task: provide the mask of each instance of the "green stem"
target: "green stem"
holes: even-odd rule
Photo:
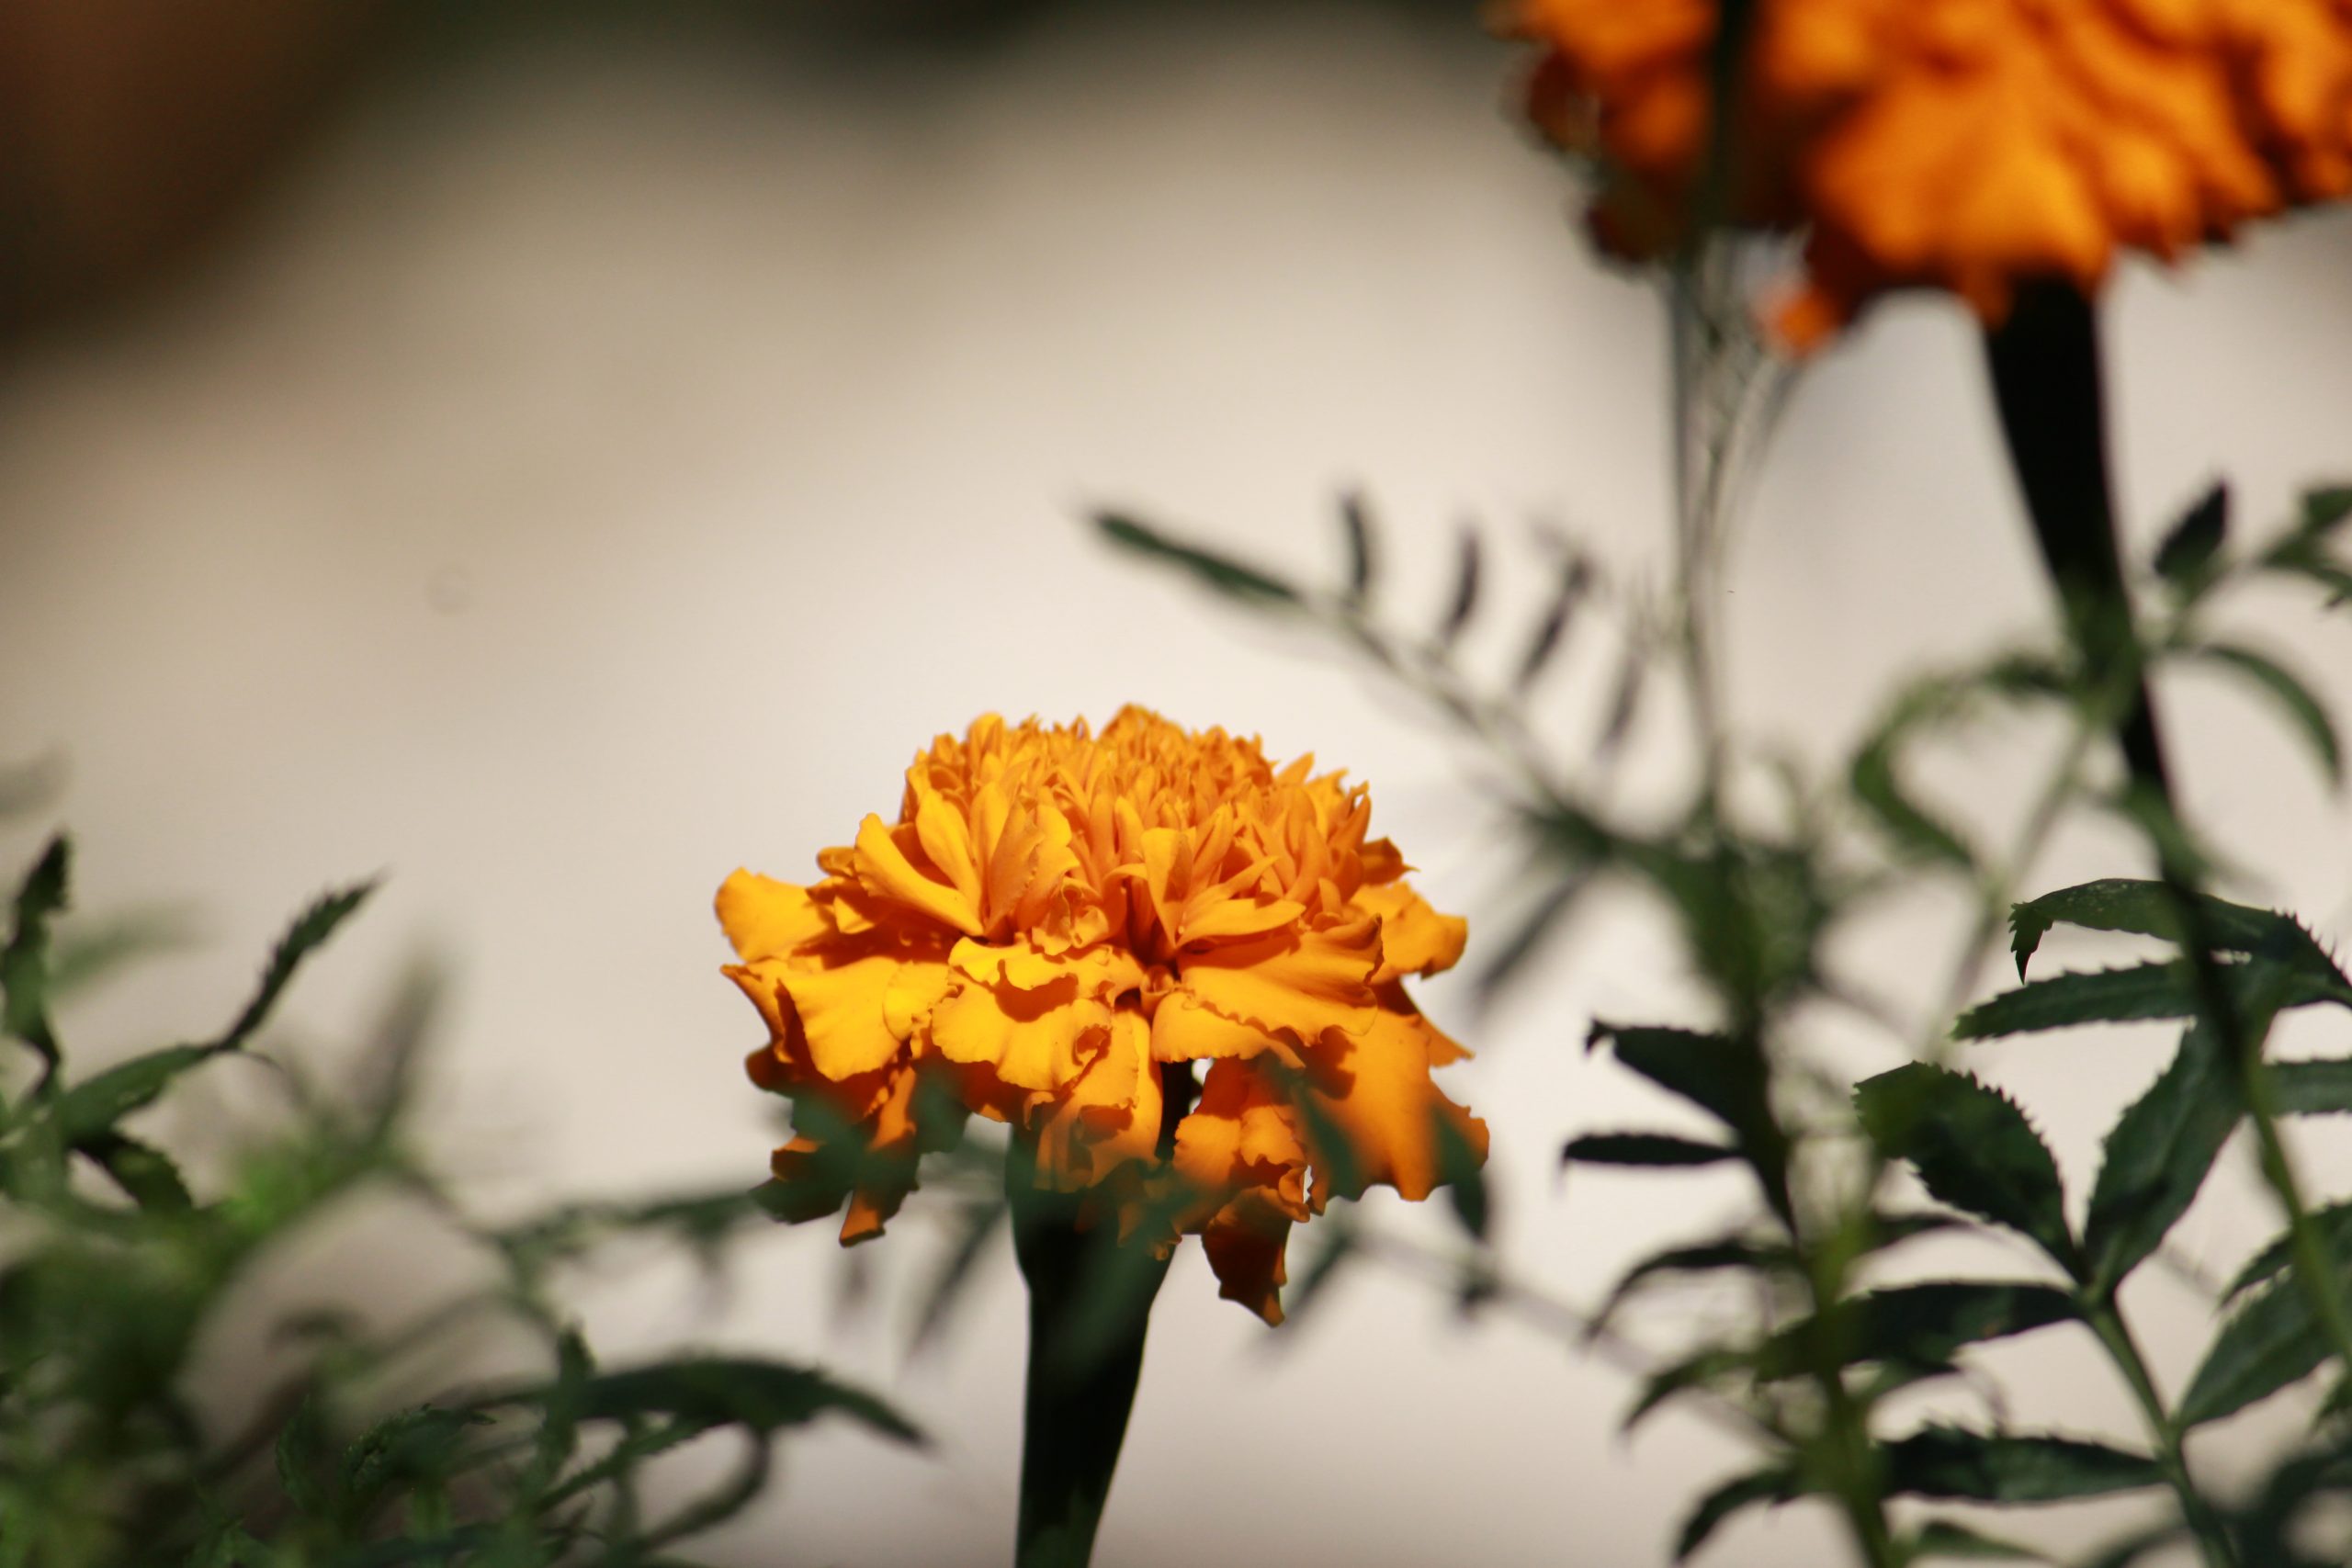
[[[2207,1568],[2238,1568],[2236,1555],[2219,1515],[2196,1488],[2188,1470],[2178,1425],[2166,1411],[2142,1353],[2112,1301],[2083,1303],[2086,1320],[2121,1373],[2143,1416],[2157,1451],[2157,1461],[2196,1540]]]
[[[1148,1311],[1169,1264],[1142,1247],[1120,1247],[1110,1224],[1080,1230],[1080,1203],[1072,1196],[1035,1190],[1032,1168],[1017,1156],[1008,1170],[1015,1253],[1030,1290],[1030,1325],[1015,1568],[1086,1568],[1110,1487],[1141,1371]]]
[[[2072,636],[2093,683],[2120,681],[2132,696],[2116,728],[2133,788],[2165,816],[2177,818],[2176,797],[2145,678],[2119,548],[2106,450],[2106,426],[2096,309],[2079,290],[2061,281],[2024,288],[2007,321],[1986,335],[1987,358],[2006,441],[2050,576],[2061,597]],[[2198,869],[2171,834],[2157,837],[2159,876],[2172,896],[2202,1016],[2236,1061],[2265,1177],[2283,1212],[2295,1258],[2295,1273],[2336,1359],[2352,1374],[2352,1313],[2312,1221],[2282,1137],[2262,1060],[2262,1032],[2246,1027],[2210,936]]]

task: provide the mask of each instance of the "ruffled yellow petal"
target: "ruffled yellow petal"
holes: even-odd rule
[[[1382,1010],[1371,1028],[1355,1036],[1336,1029],[1326,1031],[1311,1058],[1308,1091],[1328,1118],[1349,1140],[1352,1180],[1343,1187],[1328,1152],[1320,1152],[1311,1203],[1318,1213],[1333,1197],[1355,1198],[1370,1184],[1390,1184],[1407,1200],[1421,1201],[1439,1184],[1442,1173],[1438,1143],[1438,1119],[1445,1118],[1482,1160],[1487,1147],[1487,1127],[1438,1090],[1430,1077],[1431,1064],[1442,1053],[1460,1051],[1417,1012]]]
[[[1185,958],[1181,988],[1221,1015],[1270,1032],[1286,1029],[1310,1039],[1330,1027],[1362,1027],[1368,1020],[1371,979],[1381,964],[1380,922],[1375,916],[1364,915],[1317,930],[1284,931],[1252,940],[1211,947]]]
[[[1158,1069],[1149,1057],[1148,1027],[1137,1012],[1121,1012],[1108,1022],[1086,1068],[1059,1096],[1039,1097],[1033,1125],[1040,1179],[1063,1190],[1076,1190],[1100,1183],[1122,1166],[1149,1161],[1155,1157],[1164,1103]]]
[[[870,815],[862,822],[854,849],[857,878],[870,893],[896,902],[930,920],[966,935],[980,935],[983,928],[974,901],[959,889],[922,874],[909,857],[907,845],[875,816]]]
[[[1379,917],[1382,961],[1372,980],[1376,984],[1396,980],[1411,974],[1432,975],[1451,968],[1459,961],[1466,944],[1467,924],[1461,917],[1441,915],[1420,897],[1400,882],[1361,887],[1354,896],[1353,906]]]
[[[717,896],[715,908],[720,926],[740,957],[747,964],[785,957],[799,947],[831,934],[834,929],[811,898],[808,889],[739,869],[729,876]]]

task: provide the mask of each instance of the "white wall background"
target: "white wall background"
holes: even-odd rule
[[[1352,768],[1441,904],[1498,933],[1511,872],[1453,750],[1342,660],[1228,615],[1095,548],[1074,521],[1084,502],[1111,497],[1305,567],[1330,559],[1333,490],[1362,481],[1392,522],[1400,597],[1433,604],[1455,518],[1566,521],[1634,577],[1661,569],[1666,493],[1659,320],[1645,288],[1599,270],[1571,228],[1566,178],[1505,120],[1502,52],[1338,7],[1202,30],[1062,21],[986,64],[838,79],[720,45],[581,39],[386,95],[311,156],[241,248],[166,299],[9,367],[0,383],[0,731],[7,753],[61,752],[88,911],[175,900],[201,908],[205,941],[68,1017],[91,1052],[127,1051],[229,1011],[281,919],[322,883],[388,867],[381,901],[296,992],[289,1034],[350,1034],[420,948],[452,956],[459,981],[432,1095],[441,1141],[485,1202],[757,1179],[773,1127],[738,1066],[757,1024],[724,980],[708,897],[739,863],[790,878],[896,795],[914,747],[984,710],[1102,717],[1130,699]],[[1125,1568],[1239,1562],[1658,1562],[1681,1508],[1738,1450],[1702,1422],[1672,1415],[1623,1443],[1623,1374],[1505,1320],[1464,1325],[1424,1286],[1363,1273],[1297,1335],[1268,1335],[1187,1258],[1168,1287],[1101,1560]],[[1745,530],[1724,605],[1738,723],[1827,757],[1900,672],[2032,625],[2042,605],[2021,523],[1996,461],[1967,323],[1940,304],[1890,308],[1809,374]],[[822,1359],[888,1389],[940,1437],[928,1456],[833,1433],[792,1449],[790,1484],[712,1553],[728,1561],[898,1568],[1001,1561],[1013,1510],[1021,1318],[1010,1258],[996,1258],[948,1346],[909,1364],[906,1304],[933,1253],[919,1200],[874,1261],[874,1292],[837,1314],[841,1263],[821,1230],[757,1237],[721,1300],[666,1269],[583,1282],[590,1322],[609,1344],[727,1343]],[[2286,225],[2181,278],[2128,277],[2114,313],[2127,499],[2143,533],[2222,471],[2260,523],[2305,479],[2352,471],[2352,230],[2339,218]],[[1492,1125],[1514,1263],[1585,1302],[1634,1251],[1736,1212],[1733,1183],[1552,1176],[1565,1132],[1672,1113],[1575,1045],[1591,1014],[1668,1016],[1690,1005],[1647,917],[1623,908],[1584,920],[1531,993],[1479,1021],[1464,985],[1432,984],[1429,1004],[1482,1051],[1453,1082]],[[2190,800],[2274,897],[2352,931],[2352,854],[2341,814],[2267,716],[2201,685],[2173,694]],[[2086,1185],[2106,1122],[2163,1059],[2161,1034],[1993,1048],[1977,1060],[2035,1105],[2069,1173]],[[270,1288],[401,1301],[454,1268],[391,1214],[356,1224]],[[2024,1416],[2129,1429],[2122,1397],[2057,1332],[2002,1351]],[[2352,704],[2352,625],[2282,594],[2251,623]],[[2272,1228],[2236,1168],[2184,1233],[2192,1252],[2228,1267]],[[1826,1528],[1795,1509],[1726,1535],[1720,1562],[1825,1562]],[[2194,1362],[2202,1309],[2162,1278],[2137,1300],[2173,1379]],[[1914,953],[1952,912],[1927,907],[1885,951],[1885,988],[1916,994]],[[1980,804],[2015,798],[2028,750],[1961,759]],[[2085,832],[2064,845],[2048,879],[2116,871],[2114,837]],[[2251,1462],[2278,1423],[2213,1438],[2217,1474]],[[2052,1532],[2080,1541],[2120,1514],[2053,1515]]]

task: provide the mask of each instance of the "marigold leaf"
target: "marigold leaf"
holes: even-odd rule
[[[2062,1188],[2052,1157],[2019,1108],[2004,1095],[1969,1076],[1916,1062],[1865,1080],[1853,1092],[1864,1130],[1885,1156],[1909,1163],[1931,1195],[1941,1201],[2017,1231],[2031,1238],[2072,1273],[2076,1264],[2075,1247],[2064,1213]]]
[[[1453,592],[1446,612],[1438,627],[1435,645],[1442,650],[1451,649],[1467,626],[1478,602],[1482,575],[1480,537],[1475,527],[1465,525],[1459,534],[1458,558]]]
[[[120,1119],[153,1102],[177,1076],[219,1054],[219,1048],[211,1045],[178,1045],[146,1054],[96,1074],[60,1093],[50,1113],[64,1146],[77,1147],[114,1126]]]
[[[1295,1283],[1283,1289],[1282,1302],[1286,1325],[1295,1325],[1307,1310],[1320,1301],[1345,1265],[1359,1254],[1361,1247],[1352,1225],[1329,1214],[1309,1229],[1309,1234],[1316,1236],[1317,1247]]]
[[[1346,595],[1349,604],[1360,609],[1368,604],[1378,579],[1378,561],[1372,521],[1367,505],[1361,492],[1351,491],[1340,497],[1340,514],[1347,549],[1349,572]]]
[[[2190,973],[2184,964],[2158,962],[2109,970],[2072,972],[2027,984],[1962,1012],[1953,1025],[1955,1039],[1984,1040],[2014,1033],[2064,1029],[2094,1022],[2118,1022],[2187,1016],[2195,1011]]]
[[[1621,1430],[1629,1433],[1663,1404],[1686,1393],[1703,1388],[1721,1378],[1747,1371],[1753,1361],[1749,1352],[1728,1348],[1718,1347],[1702,1349],[1647,1376],[1635,1401],[1621,1423]]]
[[[1526,692],[1548,665],[1561,646],[1576,609],[1589,592],[1594,578],[1589,561],[1579,553],[1572,557],[1563,570],[1553,596],[1530,637],[1513,677],[1514,691]]]
[[[2179,1402],[2176,1418],[2185,1428],[2222,1418],[2274,1394],[2318,1368],[2329,1354],[2326,1338],[2316,1321],[2307,1295],[2289,1269],[2265,1291],[2250,1299],[2223,1324]]]
[[[1987,1535],[1953,1521],[1938,1519],[1923,1522],[1909,1540],[1906,1562],[1953,1560],[2046,1562],[2052,1561],[2040,1552],[2012,1541]]]
[[[14,899],[12,934],[5,949],[0,949],[0,1028],[35,1051],[52,1072],[61,1055],[49,1011],[51,924],[67,904],[71,852],[68,840],[61,834],[51,840],[21,885]]]
[[[1431,1105],[1429,1121],[1440,1180],[1445,1187],[1453,1212],[1466,1232],[1482,1241],[1488,1237],[1493,1202],[1478,1150],[1470,1143],[1452,1108],[1441,1102]]]
[[[2016,1504],[2056,1502],[2161,1485],[2162,1472],[2153,1459],[2096,1442],[2051,1436],[1987,1434],[1945,1426],[1932,1426],[1881,1447],[1888,1492],[1969,1501]]]
[[[1102,535],[1115,546],[1187,571],[1204,586],[1234,599],[1267,604],[1295,604],[1304,597],[1295,587],[1260,570],[1226,556],[1177,540],[1140,522],[1122,514],[1102,512],[1094,519]]]
[[[2300,530],[2309,536],[2325,536],[2352,518],[2352,486],[2325,486],[2312,489],[2303,494]]]
[[[160,1151],[130,1137],[110,1131],[84,1144],[80,1151],[102,1168],[115,1185],[141,1208],[152,1213],[187,1213],[194,1207],[192,1198],[175,1164]]]
[[[2280,1274],[2291,1264],[2294,1240],[2290,1232],[2281,1232],[2245,1264],[2224,1291],[2224,1302],[2235,1299],[2248,1290]],[[2352,1272],[2352,1201],[2324,1206],[2312,1212],[2309,1217],[2315,1225],[2328,1253],[2341,1268]]]
[[[260,1028],[304,959],[332,936],[336,929],[373,893],[376,884],[372,879],[322,896],[298,916],[275,947],[255,992],[235,1021],[211,1044],[214,1050],[225,1051],[239,1048]]]
[[[2230,512],[2230,491],[2225,481],[2212,486],[2183,516],[2165,538],[2154,557],[2155,570],[2177,591],[2189,596],[2207,581],[2226,539]]]
[[[1563,1163],[1653,1167],[1700,1167],[1735,1159],[1737,1152],[1728,1147],[1667,1134],[1634,1132],[1589,1134],[1570,1140],[1562,1149]]]
[[[2326,708],[2301,679],[2265,655],[2240,645],[2219,643],[2195,649],[2197,656],[2215,662],[2248,677],[2275,700],[2312,748],[2330,784],[2341,786],[2344,775],[2341,742]]]
[[[2084,1235],[2088,1286],[2096,1294],[2107,1295],[2152,1252],[2192,1202],[2243,1112],[2235,1074],[2207,1026],[2200,1022],[2186,1032],[2173,1061],[2139,1100],[2125,1111],[2105,1140],[2103,1160],[2090,1198]]]
[[[1768,1100],[1766,1069],[1758,1052],[1722,1034],[1658,1026],[1622,1026],[1596,1019],[1587,1037],[1588,1051],[1605,1042],[1611,1045],[1619,1061],[1662,1089],[1702,1109],[1725,1124],[1747,1146],[1775,1134]]]
[[[982,1254],[1009,1216],[1009,1205],[1001,1194],[995,1194],[961,1206],[950,1247],[923,1296],[923,1303],[908,1352],[911,1358],[934,1341],[946,1324],[955,1303],[969,1283]]]
[[[2158,881],[2135,879],[2102,879],[2063,889],[2013,906],[2010,916],[2012,947],[2021,980],[2042,937],[2056,924],[2156,937],[2178,944],[2184,940],[2178,919],[2178,893]],[[2203,934],[2220,951],[2251,953],[2261,951],[2293,968],[2311,967],[2343,979],[2310,934],[2288,915],[2199,895],[2197,903]]]
[[[662,1416],[714,1427],[732,1426],[763,1434],[807,1423],[827,1414],[839,1414],[884,1437],[920,1446],[926,1441],[917,1428],[884,1402],[813,1370],[784,1362],[756,1358],[686,1357],[589,1376],[577,1391],[576,1406],[580,1419],[616,1421]],[[541,1387],[520,1396],[525,1403],[537,1403],[550,1391]],[[514,1403],[517,1396],[507,1395],[497,1403]]]
[[[2067,1292],[2032,1281],[1924,1281],[1880,1289],[1838,1303],[1828,1322],[1826,1336],[1833,1365],[1845,1366],[1863,1362],[1891,1362],[1940,1368],[1966,1346],[2020,1334],[2078,1317],[2075,1303]],[[1818,1318],[1793,1323],[1772,1336],[1758,1358],[1758,1376],[1770,1379],[1793,1377],[1818,1370],[1823,1331]]]
[[[2352,1112],[2352,1059],[2313,1059],[2271,1063],[2267,1069],[2278,1111],[2292,1114],[2330,1114]]]
[[[1622,1274],[1589,1321],[1588,1337],[1604,1329],[1619,1309],[1640,1287],[1663,1273],[1683,1274],[1743,1270],[1759,1273],[1785,1269],[1793,1259],[1787,1247],[1735,1235],[1715,1241],[1671,1246],[1645,1256]]]
[[[1673,1557],[1676,1562],[1687,1561],[1727,1519],[1744,1508],[1758,1503],[1778,1504],[1795,1496],[1800,1488],[1795,1473],[1786,1466],[1769,1466],[1730,1479],[1711,1490],[1691,1511],[1679,1531]]]

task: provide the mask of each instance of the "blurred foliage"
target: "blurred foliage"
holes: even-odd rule
[[[2312,1535],[2352,1498],[2352,1437],[2342,1378],[2306,1438],[2250,1488],[2218,1499],[2190,1475],[2184,1437],[2306,1380],[2335,1359],[2293,1229],[2264,1247],[2230,1288],[2209,1349],[2175,1402],[2163,1398],[2118,1298],[2120,1285],[2160,1250],[2235,1131],[2266,1116],[2352,1113],[2352,1059],[2274,1063],[2263,1051],[2274,1020],[2288,1009],[2352,1007],[2352,981],[2321,939],[2293,917],[2145,880],[2108,879],[2019,899],[2015,886],[2064,816],[2095,809],[2132,825],[2159,860],[2205,863],[2188,828],[2130,785],[2101,783],[2087,759],[2135,701],[2139,668],[2200,663],[2233,676],[2281,715],[2333,784],[2343,750],[2325,709],[2283,662],[2206,629],[2226,590],[2281,574],[2345,603],[2352,491],[2314,490],[2282,532],[2249,551],[2233,547],[2228,491],[2216,488],[2169,532],[2147,573],[2161,606],[2120,671],[2064,647],[2012,646],[1968,668],[1912,682],[1853,748],[1842,774],[1819,782],[1729,749],[1701,694],[1684,705],[1724,769],[1665,812],[1612,809],[1607,785],[1657,665],[1703,658],[1700,638],[1657,636],[1674,615],[1624,612],[1600,728],[1566,769],[1545,755],[1525,698],[1604,595],[1589,555],[1555,539],[1554,585],[1484,676],[1461,653],[1491,578],[1480,536],[1465,533],[1438,619],[1422,630],[1394,626],[1379,604],[1380,539],[1360,498],[1340,506],[1345,568],[1331,585],[1309,584],[1122,513],[1097,518],[1108,542],[1178,570],[1237,604],[1321,627],[1366,656],[1484,750],[1538,870],[1531,916],[1490,962],[1489,990],[1531,971],[1556,925],[1601,884],[1637,887],[1669,911],[1715,1017],[1704,1029],[1595,1021],[1586,1043],[1698,1111],[1713,1132],[1593,1129],[1566,1142],[1565,1162],[1657,1170],[1736,1166],[1750,1178],[1758,1210],[1727,1232],[1676,1240],[1634,1262],[1596,1311],[1583,1314],[1516,1287],[1466,1213],[1473,1247],[1445,1263],[1465,1305],[1521,1305],[1640,1368],[1629,1427],[1670,1403],[1695,1402],[1758,1447],[1758,1463],[1702,1498],[1673,1547],[1687,1558],[1741,1510],[1815,1497],[1841,1511],[1861,1560],[1878,1565],[1943,1560],[2051,1561],[2036,1549],[1920,1504],[2025,1505],[2169,1488],[2174,1513],[2095,1559],[2114,1568],[2187,1541],[2218,1567],[2299,1568],[2347,1560],[2344,1542],[2315,1548]],[[2022,1107],[1948,1060],[1973,1040],[2151,1019],[2185,1023],[2175,1060],[2116,1120],[2078,1227],[2055,1163]],[[1923,879],[1959,886],[1978,910],[1939,1011],[1915,1034],[1834,973],[1829,941]],[[1971,1351],[1996,1339],[2070,1330],[2109,1360],[2146,1419],[2139,1444],[2012,1427]],[[2024,713],[2059,716],[2067,731],[2010,847],[1991,853],[1912,780],[1922,748]],[[1731,1325],[1660,1358],[1617,1337],[1624,1310],[1661,1289],[1701,1280],[1744,1289],[1748,1304]],[[2018,1237],[2041,1260],[2014,1278],[1885,1280],[1915,1237],[1965,1231]],[[1807,1043],[1822,1008],[1860,1014],[1917,1060],[1849,1086]],[[2120,967],[2032,976],[2029,965],[2048,932],[2063,925],[2169,944],[2171,955]],[[1898,1395],[1934,1383],[1982,1396],[1982,1420],[1903,1426]],[[1296,1296],[1310,1297],[1351,1258],[1412,1251],[1343,1227],[1306,1271]],[[2329,1270],[2352,1283],[2352,1202],[2312,1215]],[[2006,926],[2020,984],[1971,1007],[1977,975]],[[2226,1045],[2200,992],[2199,955],[2222,977],[2242,1040]],[[1888,1172],[1905,1168],[1938,1206],[1924,1213],[1891,1201]]]
[[[52,841],[18,886],[0,968],[1,1028],[23,1055],[25,1081],[0,1107],[0,1563],[45,1568],[164,1562],[196,1565],[652,1564],[741,1509],[768,1483],[780,1437],[830,1414],[897,1441],[920,1442],[914,1427],[883,1403],[809,1368],[755,1358],[684,1355],[612,1368],[601,1365],[554,1295],[561,1269],[624,1238],[664,1242],[710,1260],[762,1212],[747,1194],[728,1191],[653,1201],[570,1205],[501,1226],[474,1221],[423,1161],[410,1134],[413,1072],[431,1019],[432,988],[421,979],[403,989],[339,1097],[319,1092],[292,1065],[272,1062],[291,1106],[270,1128],[236,1143],[168,1151],[126,1125],[220,1057],[248,1056],[284,988],[368,895],[365,884],[322,897],[295,919],[269,957],[250,1000],[221,1031],[82,1073],[60,1040],[51,1006],[63,964],[58,923],[70,892],[68,843]],[[291,1313],[275,1325],[277,1375],[243,1427],[226,1434],[188,1393],[199,1343],[254,1307],[241,1283],[368,1191],[416,1199],[488,1263],[485,1281],[386,1326],[343,1311]],[[492,1385],[451,1388],[417,1403],[420,1362],[469,1335],[502,1324],[537,1346],[537,1369]],[[656,1506],[642,1473],[657,1457],[717,1433],[732,1436],[738,1459],[706,1493]],[[224,1173],[217,1185],[183,1175],[181,1157]]]

